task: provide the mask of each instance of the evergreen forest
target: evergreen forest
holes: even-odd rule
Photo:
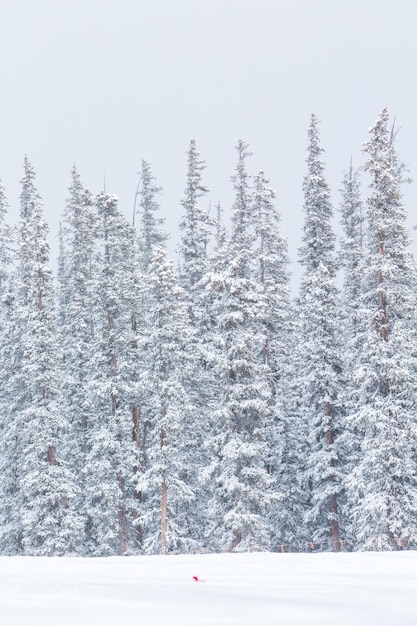
[[[142,160],[134,227],[122,212],[115,195],[90,192],[74,165],[59,234],[60,245],[56,276],[51,275],[47,225],[31,162],[25,157],[20,199],[20,221],[15,228],[7,223],[8,203],[4,186],[0,184],[0,555],[95,556],[214,552],[399,550],[417,548],[417,267],[410,250],[402,188],[408,174],[396,148],[396,132],[384,108],[363,144],[364,166],[356,171],[350,164],[341,182],[339,206],[332,207],[317,116],[310,116],[304,181],[304,223],[298,259],[303,271],[297,298],[291,297],[288,249],[275,196],[265,171],[251,172],[249,146],[241,139],[236,146],[236,166],[232,179],[235,199],[226,225],[220,204],[213,216],[206,208],[205,163],[193,138],[190,142],[181,208],[178,263],[167,259],[165,230],[158,199],[160,188],[149,163]],[[342,237],[337,241],[333,224],[342,223]]]

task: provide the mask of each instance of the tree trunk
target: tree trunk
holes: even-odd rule
[[[132,420],[133,424],[132,433],[132,439],[139,451],[141,443],[140,440],[140,410],[138,406],[134,406],[132,410]],[[142,546],[143,530],[142,525],[137,523],[138,517],[138,513],[135,508],[133,512],[134,530],[134,540],[137,547]],[[137,482],[137,478],[141,469],[140,464],[133,466],[134,481]],[[133,494],[134,499],[139,503],[141,500],[142,496],[141,492],[137,490],[136,485]]]
[[[49,447],[48,445],[47,456],[48,464],[51,465],[55,465],[56,462],[55,457],[55,451],[54,447],[50,445]]]
[[[240,530],[233,530],[234,538],[232,545],[232,550],[234,550],[240,543],[242,539]]]
[[[127,551],[127,525],[125,505],[125,484],[124,479],[119,473],[118,479],[118,483],[120,492],[119,497],[118,515],[119,523],[119,555],[124,556]]]
[[[340,552],[340,533],[338,519],[338,515],[337,496],[335,492],[329,495],[329,509],[331,516],[330,524],[332,552]],[[328,446],[332,446],[334,441],[333,436],[333,430],[331,416],[331,406],[330,402],[326,402],[326,407],[325,411],[328,418],[328,428],[326,437]],[[334,467],[334,462],[332,458],[331,463],[331,467]],[[331,475],[330,480],[334,482],[335,478]]]
[[[161,553],[166,555],[167,551],[167,485],[165,479],[163,479],[162,486],[162,491],[161,514]]]
[[[138,406],[134,406],[132,410],[132,420],[133,426],[132,435],[132,439],[138,449],[140,446],[140,410]]]
[[[47,451],[47,456],[48,464],[51,465],[55,465],[56,463],[55,449],[53,445],[49,445]],[[55,498],[54,503],[54,507],[56,510],[59,506],[59,502],[57,498]]]
[[[329,505],[330,511],[332,515],[331,524],[331,534],[332,552],[340,552],[340,540],[339,525],[337,519],[333,519],[338,515],[337,499],[336,494],[331,494],[329,497]]]

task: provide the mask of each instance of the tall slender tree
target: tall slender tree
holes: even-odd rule
[[[141,271],[146,274],[148,270],[155,248],[164,244],[168,237],[167,232],[163,229],[164,219],[159,213],[160,206],[156,198],[162,189],[157,186],[155,176],[152,174],[151,165],[142,159],[140,177],[140,185],[138,193],[140,198],[138,214],[139,212],[138,233],[139,257]]]
[[[323,151],[320,145],[317,117],[313,114],[310,122],[307,170],[303,185],[305,218],[300,259],[304,271],[300,285],[298,342],[299,348],[300,415],[306,428],[305,481],[310,491],[310,500],[305,518],[312,540],[325,549],[330,545],[332,550],[340,551],[340,512],[343,472],[343,453],[341,438],[343,409],[340,396],[342,363],[340,346],[339,299],[335,283],[336,268],[335,237],[331,223],[333,215],[329,189],[325,179],[324,164],[320,157]]]
[[[343,180],[340,209],[343,232],[340,243],[340,266],[343,272],[343,283],[341,295],[341,321],[343,329],[342,337],[343,349],[343,365],[345,382],[341,391],[343,399],[346,415],[352,415],[358,408],[358,389],[354,375],[358,358],[363,348],[363,342],[362,321],[358,304],[360,300],[362,289],[362,278],[364,266],[364,211],[360,187],[359,170],[354,171],[351,159],[349,170],[345,174]],[[344,432],[348,453],[348,461],[346,472],[347,477],[353,467],[358,464],[361,438],[351,419],[347,419],[344,425]],[[349,523],[347,523],[346,536],[350,546],[355,545],[355,539],[351,532]],[[350,509],[352,502],[348,501],[346,508]]]
[[[203,174],[206,167],[196,147],[196,140],[192,138],[188,151],[186,188],[181,203],[183,214],[180,221],[179,270],[179,282],[184,291],[191,329],[190,338],[193,342],[189,354],[192,359],[192,372],[185,382],[187,393],[195,408],[193,433],[195,438],[196,454],[196,466],[188,478],[196,494],[196,501],[200,506],[199,514],[193,506],[193,518],[197,517],[199,521],[195,528],[200,530],[200,541],[203,541],[205,530],[205,505],[207,494],[203,487],[200,469],[207,465],[207,452],[203,445],[210,431],[210,416],[213,404],[213,393],[216,383],[213,379],[213,370],[207,366],[207,346],[211,329],[210,317],[208,311],[203,278],[209,269],[208,256],[209,233],[213,223],[208,213],[201,205],[201,201],[208,192],[208,188],[203,183]]]
[[[352,519],[358,547],[368,548],[378,544],[380,548],[393,549],[399,543],[417,540],[417,516],[416,448],[417,430],[415,393],[417,365],[417,348],[415,339],[416,283],[415,264],[408,250],[409,238],[406,227],[406,214],[401,193],[401,183],[404,176],[404,168],[399,160],[394,143],[395,134],[389,131],[389,111],[385,108],[370,131],[370,138],[363,148],[368,157],[365,167],[371,178],[371,194],[367,203],[366,261],[363,268],[362,292],[360,299],[360,314],[363,321],[363,342],[356,368],[356,382],[358,386],[358,407],[351,418],[362,442],[359,462],[350,475],[348,484],[355,501],[352,512]]]
[[[356,304],[361,291],[361,280],[363,264],[364,238],[364,211],[360,188],[359,171],[354,169],[351,159],[349,168],[344,176],[341,192],[342,199],[340,209],[343,232],[340,249],[340,265],[344,272],[343,297],[348,308],[347,314],[351,320],[347,323],[350,334],[356,325],[357,308]]]
[[[206,167],[197,150],[194,137],[190,143],[188,155],[187,182],[184,197],[181,202],[183,213],[180,223],[181,241],[179,248],[180,264],[180,280],[182,287],[186,290],[189,299],[193,299],[194,293],[207,269],[207,249],[211,223],[207,211],[202,208],[199,203],[200,199],[208,193],[208,188],[202,184],[202,175]]]
[[[213,304],[213,311],[217,320],[218,345],[220,349],[215,367],[221,381],[221,392],[213,419],[215,430],[211,440],[211,447],[214,457],[208,472],[213,485],[213,495],[211,501],[212,532],[217,538],[217,548],[240,551],[269,549],[270,543],[267,515],[272,499],[272,479],[267,470],[272,421],[270,389],[267,383],[266,367],[259,352],[265,344],[265,300],[253,273],[252,258],[254,242],[253,209],[249,178],[245,162],[249,154],[246,144],[242,140],[237,145],[238,161],[235,175],[233,179],[236,197],[233,209],[231,237],[223,263],[219,266],[220,272],[212,274],[209,286],[218,294]]]
[[[161,193],[162,188],[158,186],[150,164],[142,159],[138,192],[139,199],[137,240],[138,244],[138,257],[140,274],[138,286],[138,305],[132,320],[134,332],[138,338],[136,344],[138,359],[138,380],[147,376],[148,364],[143,352],[139,350],[139,338],[141,334],[146,334],[146,328],[149,318],[149,305],[147,297],[147,290],[149,283],[150,265],[157,248],[164,245],[169,236],[164,227],[165,220],[160,213],[160,205],[157,200],[157,196]],[[141,473],[149,467],[147,456],[148,444],[147,437],[149,430],[148,415],[152,400],[151,393],[147,385],[140,385],[140,390],[136,404],[133,408],[134,439],[139,452],[138,464],[135,473],[135,484],[139,481]],[[143,549],[143,528],[139,517],[135,523],[139,546]],[[135,494],[140,505],[142,499],[142,493],[140,489],[136,489]],[[141,333],[137,332],[141,328]]]
[[[14,251],[12,247],[15,233],[6,223],[8,204],[3,184],[0,180],[0,476],[0,554],[12,555],[19,553],[20,527],[18,516],[17,476],[16,439],[10,424],[11,416],[16,409],[13,395],[12,374],[20,367],[16,359],[16,345],[19,340],[19,333],[16,328],[14,313],[15,295],[15,279],[11,264]]]
[[[7,288],[8,277],[10,273],[13,253],[13,241],[14,237],[12,228],[8,225],[6,221],[9,204],[7,199],[3,183],[0,179],[0,289],[0,293],[4,294]]]
[[[79,517],[73,506],[76,494],[75,478],[68,470],[62,455],[63,441],[68,432],[68,427],[62,415],[59,388],[60,375],[59,366],[59,353],[51,276],[48,266],[49,256],[49,246],[46,239],[47,226],[44,220],[40,197],[35,186],[35,173],[29,161],[25,158],[21,198],[21,219],[18,231],[17,293],[15,315],[15,322],[20,331],[19,353],[21,366],[16,373],[15,392],[20,401],[11,423],[17,442],[19,509],[21,529],[21,546],[25,554],[40,555],[55,555],[76,553],[80,526]]]
[[[138,464],[138,450],[132,435],[132,409],[137,399],[135,331],[132,327],[132,311],[136,310],[137,271],[133,229],[119,211],[117,197],[101,192],[95,199],[99,222],[99,254],[94,281],[94,347],[89,364],[90,370],[86,402],[89,418],[87,430],[88,436],[84,501],[88,512],[88,553],[98,555],[125,554],[135,551],[135,537],[134,524],[136,503],[134,495],[134,469]]]
[[[58,282],[59,308],[59,337],[62,348],[63,396],[63,412],[68,422],[70,431],[68,451],[68,462],[77,479],[79,492],[78,510],[82,516],[85,528],[88,517],[84,502],[85,484],[85,469],[89,436],[89,410],[86,403],[87,392],[90,382],[90,367],[94,346],[94,291],[95,261],[98,227],[93,195],[81,181],[77,168],[74,166],[71,172],[71,184],[65,210],[63,223],[61,228]],[[85,546],[85,537],[81,540]]]
[[[146,407],[147,446],[146,451],[146,466],[139,480],[138,489],[142,495],[138,521],[144,532],[143,551],[149,553],[190,552],[199,547],[195,511],[198,504],[193,486],[195,480],[193,475],[198,469],[198,444],[193,421],[195,410],[187,394],[184,382],[190,374],[190,347],[192,343],[186,305],[183,292],[179,287],[171,263],[167,261],[165,251],[161,246],[156,248],[149,269],[145,295],[147,302],[145,332],[139,341],[139,349],[148,366],[143,371],[139,382],[149,392]]]
[[[274,548],[286,544],[292,544],[297,541],[302,518],[302,504],[303,500],[299,478],[299,456],[298,452],[299,440],[298,424],[291,409],[291,388],[294,371],[292,364],[293,325],[289,278],[289,261],[287,243],[281,233],[280,215],[274,203],[275,193],[271,188],[263,170],[260,170],[254,180],[253,205],[257,252],[256,256],[255,277],[262,291],[266,307],[266,313],[263,321],[264,341],[261,351],[261,357],[265,367],[266,382],[270,389],[270,408],[273,418],[270,446],[271,457],[268,461],[268,469],[275,481],[274,490],[277,497],[269,516],[272,529],[272,544]]]
[[[346,347],[345,366],[346,371],[352,372],[354,367],[352,360],[359,347],[360,337],[358,330],[360,326],[358,303],[360,298],[364,260],[364,211],[360,188],[359,171],[354,169],[351,161],[349,169],[344,176],[341,192],[342,198],[340,208],[343,231],[340,248],[340,264],[344,275],[342,295],[342,302],[344,322],[344,343]],[[352,398],[353,392],[352,385],[347,385],[350,387],[348,393]]]

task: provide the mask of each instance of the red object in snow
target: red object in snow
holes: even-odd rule
[[[197,582],[207,582],[204,580],[199,579],[197,576],[192,576],[193,579]]]

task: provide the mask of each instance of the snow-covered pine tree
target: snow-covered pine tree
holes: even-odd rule
[[[46,238],[48,228],[43,216],[41,200],[35,186],[35,172],[26,157],[22,182],[20,223],[18,229],[17,278],[17,292],[14,323],[21,333],[17,347],[20,362],[12,383],[16,397],[10,425],[12,436],[16,438],[16,454],[18,493],[17,502],[21,528],[21,544],[24,554],[35,555],[58,555],[73,554],[77,552],[80,523],[74,504],[76,493],[74,477],[68,470],[62,457],[63,441],[69,430],[62,413],[59,390],[61,375],[59,368],[60,362],[51,274],[48,267],[49,257],[49,245]]]
[[[79,499],[76,506],[83,519],[85,533],[88,516],[84,506],[85,484],[85,469],[89,437],[89,410],[86,403],[87,392],[90,382],[90,366],[93,352],[95,287],[94,280],[97,233],[97,219],[93,195],[81,181],[77,168],[73,166],[71,173],[71,183],[62,223],[60,239],[60,251],[58,271],[59,319],[59,336],[63,359],[62,364],[63,382],[62,386],[63,402],[62,410],[69,425],[68,449],[67,454],[69,465],[77,480]],[[85,549],[85,535],[79,548],[82,553]]]
[[[364,224],[363,206],[360,188],[359,171],[354,169],[351,161],[350,166],[343,179],[343,185],[341,191],[341,199],[340,210],[343,229],[343,235],[340,242],[340,266],[343,270],[344,275],[343,292],[343,300],[347,309],[346,314],[347,318],[346,329],[349,335],[354,334],[354,330],[357,325],[358,310],[357,305],[361,290],[361,281],[363,261],[363,246]]]
[[[249,180],[245,163],[248,154],[247,145],[239,140],[236,174],[233,178],[236,197],[233,209],[231,238],[226,249],[218,250],[218,270],[210,274],[206,289],[215,293],[211,314],[217,321],[217,358],[212,359],[220,384],[218,407],[213,416],[213,432],[210,443],[213,459],[207,473],[212,483],[212,495],[210,506],[212,545],[222,550],[244,551],[269,549],[270,543],[267,514],[272,502],[272,479],[268,472],[268,461],[271,457],[270,451],[272,419],[271,404],[271,391],[267,381],[266,367],[261,353],[265,343],[265,299],[254,274],[252,263],[255,237],[253,208]]]
[[[351,161],[349,169],[344,176],[341,192],[342,199],[340,207],[343,234],[340,244],[340,267],[342,268],[344,277],[342,294],[343,320],[344,331],[343,335],[346,348],[344,362],[346,372],[353,372],[354,351],[358,349],[357,343],[358,339],[359,319],[358,303],[361,292],[364,248],[363,244],[364,224],[363,208],[360,189],[359,172],[354,170]],[[350,385],[349,396],[352,391],[352,385]]]
[[[140,179],[137,194],[140,200],[137,212],[138,218],[138,231],[137,236],[140,276],[139,275],[138,308],[134,315],[133,324],[134,328],[140,328],[142,333],[146,333],[145,329],[149,316],[146,291],[149,280],[149,270],[151,261],[157,248],[164,245],[169,236],[164,227],[165,219],[160,214],[160,205],[157,200],[157,196],[163,189],[157,185],[156,179],[152,172],[151,166],[146,160],[141,161]],[[146,454],[148,425],[147,420],[148,408],[152,403],[152,399],[149,395],[149,389],[142,385],[138,399],[138,404],[134,408],[134,437],[140,453],[139,464],[136,469],[135,483],[137,483],[141,472],[145,470],[148,466]],[[145,356],[138,351],[138,374],[143,380],[148,370],[148,365]],[[140,546],[142,544],[143,529],[138,519],[135,524]],[[136,490],[136,497],[140,504],[142,497],[141,490]]]
[[[21,539],[22,535],[20,514],[21,506],[20,494],[18,488],[19,459],[20,439],[18,442],[19,422],[16,416],[19,409],[19,397],[16,393],[21,387],[19,383],[19,375],[21,367],[20,342],[20,328],[16,321],[16,277],[12,271],[9,276],[7,290],[2,299],[1,326],[2,337],[0,345],[1,381],[0,395],[1,425],[0,456],[0,470],[1,474],[0,489],[0,555],[16,555],[22,553]]]
[[[159,246],[163,246],[169,235],[163,230],[164,218],[159,215],[160,206],[156,199],[157,194],[161,193],[161,188],[157,186],[155,178],[152,173],[150,164],[142,159],[140,177],[140,187],[138,193],[140,197],[139,207],[138,240],[140,269],[145,275],[148,270],[155,249]]]
[[[137,262],[135,250],[135,232],[118,210],[118,198],[101,191],[95,198],[98,217],[99,251],[96,270],[93,277],[95,298],[94,307],[94,328],[93,349],[89,363],[90,371],[86,396],[86,405],[88,417],[87,432],[88,437],[85,473],[85,509],[88,515],[87,538],[89,554],[96,555],[126,554],[136,550],[136,535],[133,525],[136,514],[136,503],[133,484],[134,468],[138,466],[138,449],[132,433],[132,409],[136,402],[138,393],[136,377],[136,338],[132,323],[132,313],[137,307]]]
[[[14,232],[6,223],[8,203],[2,181],[0,181],[0,477],[0,554],[12,555],[19,553],[19,523],[16,515],[17,491],[17,474],[15,441],[10,426],[10,418],[14,403],[11,386],[11,376],[18,364],[14,361],[15,345],[19,335],[15,330],[14,309],[14,279],[11,264],[12,260]]]
[[[194,475],[198,468],[198,451],[193,422],[195,411],[189,400],[184,383],[192,372],[189,350],[192,344],[191,334],[184,294],[178,285],[171,262],[167,261],[164,248],[160,246],[155,249],[148,271],[144,295],[147,304],[144,331],[139,340],[139,350],[146,365],[143,369],[140,383],[147,393],[146,414],[146,465],[137,487],[142,495],[138,520],[144,534],[143,551],[148,554],[193,551],[200,547],[196,539],[196,496],[192,486],[195,481]]]
[[[56,279],[57,279],[57,299],[58,303],[57,312],[58,332],[65,322],[67,305],[68,305],[68,296],[66,282],[67,277],[66,266],[67,262],[64,237],[64,229],[62,224],[60,221],[58,234],[59,244],[58,263]]]
[[[0,178],[0,296],[2,298],[7,289],[8,278],[11,268],[13,249],[13,231],[6,221],[9,204],[6,195],[3,183]]]
[[[342,389],[344,407],[347,417],[356,411],[358,404],[358,391],[354,377],[357,359],[362,349],[363,333],[358,303],[361,295],[361,290],[364,255],[363,237],[364,233],[364,212],[360,189],[359,170],[354,170],[351,159],[350,167],[344,175],[341,196],[340,210],[343,232],[340,243],[339,263],[343,273],[343,285],[341,293],[342,318],[343,364],[345,382]],[[348,451],[348,462],[346,468],[346,477],[351,470],[358,462],[360,446],[360,437],[351,420],[346,419],[344,426],[346,444]],[[355,541],[351,535],[349,524],[346,525],[346,537],[351,547]],[[348,511],[351,503],[348,499],[346,507]]]
[[[276,548],[284,544],[293,544],[298,538],[298,530],[301,524],[303,510],[302,505],[303,499],[298,479],[299,465],[297,450],[299,443],[298,421],[293,419],[294,414],[290,409],[290,396],[288,392],[291,387],[293,371],[292,362],[292,352],[293,330],[289,277],[289,260],[287,243],[281,233],[280,215],[274,203],[275,193],[269,185],[270,181],[265,177],[264,171],[260,170],[254,180],[253,205],[253,219],[257,236],[255,256],[256,260],[255,277],[262,291],[266,306],[264,321],[264,344],[261,351],[265,368],[266,382],[270,388],[270,408],[273,419],[270,447],[271,457],[268,461],[268,470],[275,480],[276,501],[269,516],[272,529],[272,547]]]
[[[267,312],[265,323],[267,341],[263,351],[263,357],[271,372],[271,381],[272,397],[274,401],[283,391],[280,385],[281,379],[285,377],[286,363],[290,350],[292,325],[291,320],[291,303],[289,279],[289,262],[287,241],[282,237],[280,225],[281,219],[278,211],[274,203],[275,193],[269,186],[270,181],[265,176],[264,171],[260,170],[254,180],[253,207],[254,220],[258,251],[256,259],[255,277],[262,287],[267,307]]]
[[[198,392],[201,390],[201,396],[197,401],[197,405],[202,408],[202,414],[204,422],[202,431],[206,433],[202,450],[204,461],[200,477],[202,488],[204,492],[203,498],[205,503],[210,502],[210,507],[206,510],[204,523],[202,527],[204,535],[204,548],[209,551],[216,551],[221,549],[219,539],[215,531],[216,524],[221,525],[216,520],[219,513],[213,493],[213,472],[217,469],[218,457],[218,450],[215,440],[215,436],[219,425],[217,411],[221,405],[224,394],[225,369],[223,330],[220,326],[218,316],[221,306],[224,282],[228,265],[228,248],[227,233],[222,218],[222,209],[220,203],[216,207],[217,216],[214,221],[215,233],[213,249],[207,260],[207,269],[201,280],[200,303],[200,322],[197,333],[198,346],[201,362],[204,368],[204,373],[199,378]]]
[[[191,305],[193,305],[193,295],[207,269],[207,248],[209,240],[211,222],[207,211],[200,206],[200,199],[208,193],[208,188],[202,183],[202,174],[206,167],[197,150],[194,137],[190,143],[188,154],[187,183],[184,195],[181,204],[184,212],[180,221],[181,242],[179,247],[180,267],[180,284],[186,291]]]
[[[199,513],[194,506],[195,529],[200,531],[200,541],[204,541],[206,515],[204,510],[208,495],[204,492],[201,476],[201,468],[207,465],[207,453],[203,445],[210,431],[210,418],[217,387],[212,368],[208,368],[207,355],[211,325],[203,279],[208,270],[208,247],[210,232],[213,222],[209,217],[208,213],[200,204],[202,198],[208,193],[208,189],[203,183],[202,176],[206,166],[197,149],[194,137],[190,143],[187,155],[187,176],[185,192],[181,202],[183,213],[180,222],[179,268],[179,282],[185,293],[185,298],[192,330],[193,346],[190,346],[189,356],[193,359],[192,372],[185,382],[187,392],[195,408],[193,433],[195,438],[196,457],[193,471],[188,480],[196,494],[196,501],[200,506]]]
[[[352,512],[352,519],[358,548],[367,549],[377,546],[381,549],[391,549],[417,540],[417,514],[416,449],[417,434],[416,401],[417,346],[415,341],[416,273],[415,264],[408,250],[409,238],[406,226],[406,213],[401,193],[404,168],[398,158],[394,143],[395,134],[390,132],[388,111],[385,107],[370,131],[370,138],[363,148],[368,157],[365,167],[371,178],[370,188],[372,192],[367,202],[366,252],[360,301],[360,315],[363,321],[363,341],[356,368],[356,383],[358,387],[358,404],[352,418],[361,440],[360,461],[349,476],[348,485],[355,501]]]
[[[305,485],[310,491],[310,499],[305,517],[308,531],[313,542],[322,549],[330,548],[335,551],[340,550],[340,510],[344,463],[341,435],[342,425],[341,386],[342,357],[340,346],[339,299],[335,283],[336,266],[335,249],[335,237],[331,222],[333,214],[329,189],[325,179],[324,164],[320,157],[323,151],[320,145],[317,118],[313,113],[308,133],[309,137],[307,171],[303,185],[305,218],[302,241],[299,256],[303,271],[300,287],[298,311],[298,368],[300,407],[300,417],[304,425],[306,435],[305,448]]]

